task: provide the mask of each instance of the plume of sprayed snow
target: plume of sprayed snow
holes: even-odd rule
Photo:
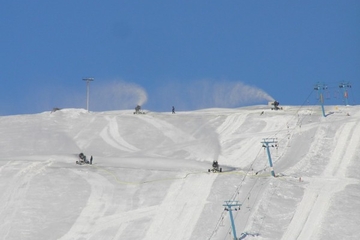
[[[161,89],[161,93],[157,95],[166,98],[165,104],[171,102],[171,104],[175,105],[180,109],[186,110],[217,107],[239,107],[253,104],[266,103],[270,101],[274,101],[273,97],[272,97],[263,90],[257,87],[248,85],[240,81],[234,82],[225,81],[217,82],[206,80],[202,80],[189,83],[172,83],[171,85],[165,86]]]
[[[225,108],[229,107],[239,107],[254,104],[264,104],[275,99],[263,90],[257,87],[248,85],[240,81],[234,82],[226,81],[216,82],[208,80],[201,80],[189,83],[177,82],[172,81],[172,82],[159,88],[157,93],[152,96],[151,101],[156,102],[158,107],[165,109],[170,109],[171,105],[175,105],[177,109],[186,110],[200,109],[204,108],[221,107]]]
[[[105,83],[99,86],[94,86],[92,92],[91,97],[91,101],[90,105],[92,110],[98,111],[102,111],[117,110],[133,108],[137,105],[141,106],[146,103],[147,99],[147,94],[145,90],[140,86],[136,84],[122,81],[115,81],[111,82]]]
[[[171,106],[175,106],[177,110],[188,110],[217,107],[237,107],[271,101],[275,101],[271,96],[261,89],[254,86],[247,85],[241,82],[232,82],[226,81],[218,82],[207,80],[202,80],[189,83],[171,81],[166,85],[162,85],[151,92],[155,93],[151,97],[150,108],[155,110],[164,109],[171,111]],[[91,84],[90,91],[90,103],[89,107],[91,111],[105,111],[129,109],[133,109],[138,105],[142,106],[149,100],[146,92],[140,85],[117,80],[119,81],[105,82],[97,81]],[[59,91],[57,87],[56,91],[45,91],[50,93],[57,92],[58,94],[57,98],[54,94],[42,97],[47,99],[46,106],[41,106],[45,109],[52,109],[54,106],[62,108],[67,107],[86,107],[86,94],[85,90],[80,94],[69,89],[64,89]],[[36,96],[44,95],[42,92]]]
[[[201,121],[203,122],[199,125],[202,126],[196,130],[198,131],[192,136],[194,137],[198,140],[199,144],[200,145],[195,145],[197,154],[199,159],[218,160],[219,156],[221,153],[221,145],[219,141],[219,134],[213,129],[212,122],[207,120],[208,119],[200,119],[197,121]]]
[[[214,84],[213,88],[213,92],[214,106],[217,107],[233,107],[252,103],[256,103],[264,101],[275,101],[272,97],[263,90],[253,86],[246,85],[241,82],[223,82]]]
[[[134,109],[138,105],[142,106],[147,102],[148,98],[146,91],[140,86],[136,84],[118,80],[109,82],[101,81],[95,81],[90,85],[89,100],[89,109],[92,111],[107,111],[129,109]],[[82,88],[80,92],[73,89],[65,88],[61,86],[53,87],[55,86],[49,86],[46,91],[41,89],[43,91],[38,90],[36,95],[41,101],[36,101],[39,108],[46,110],[52,109],[53,107],[66,108],[86,108],[86,87]]]

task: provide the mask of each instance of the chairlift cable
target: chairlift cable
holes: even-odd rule
[[[242,186],[242,184],[245,180],[248,174],[252,168],[252,167],[257,159],[261,151],[261,149],[260,147],[259,151],[251,165],[250,165],[238,187],[236,189],[235,193],[233,195],[232,200],[236,199],[237,194],[240,190]],[[213,231],[208,239],[210,240],[218,230],[220,226],[220,224],[223,219],[226,212],[224,209],[221,213],[220,217],[215,226]],[[235,219],[236,219],[237,214],[236,212],[234,220]],[[255,185],[257,181],[258,180],[256,180]]]

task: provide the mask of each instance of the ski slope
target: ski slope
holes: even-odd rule
[[[232,211],[238,239],[360,239],[360,233],[357,228],[360,224],[360,177],[358,173],[360,160],[360,106],[326,106],[326,112],[330,114],[324,119],[319,106],[283,106],[284,110],[273,111],[267,106],[253,106],[235,109],[205,109],[196,111],[171,113],[158,112],[136,115],[131,111],[88,112],[82,109],[63,109],[58,111],[27,115],[0,116],[0,240],[27,239],[41,240],[58,239],[150,239],[194,240],[203,239],[216,240],[233,239],[228,211],[224,211],[224,200],[235,200],[242,204],[240,210]],[[261,143],[264,138],[276,139],[278,145],[270,148],[276,178],[271,177],[267,154]],[[94,157],[93,165],[75,165],[79,152]],[[223,173],[213,173],[208,171],[214,159],[219,161]]]

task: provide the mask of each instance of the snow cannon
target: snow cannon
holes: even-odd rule
[[[76,164],[80,164],[78,165],[85,164],[87,161],[86,156],[82,153],[81,153],[78,155],[79,159],[80,160],[76,161]]]
[[[214,160],[212,164],[212,169],[208,169],[208,172],[215,172],[213,173],[218,172],[222,172],[222,168],[220,168],[217,160]]]
[[[143,112],[141,112],[141,107],[142,106],[138,105],[135,107],[135,111],[134,114],[146,114]]]
[[[270,104],[274,107],[271,108],[271,110],[281,110],[284,108],[280,107],[279,106],[279,102],[275,100],[273,103]]]
[[[79,159],[83,161],[87,160],[86,159],[86,156],[82,153],[79,154]]]
[[[93,157],[91,155],[90,162],[83,153],[80,153],[78,157],[80,158],[78,159],[80,160],[76,161],[76,164],[82,165],[85,164],[92,164]]]

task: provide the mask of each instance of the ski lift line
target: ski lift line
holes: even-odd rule
[[[355,105],[355,101],[356,102],[354,97],[352,97],[356,95],[353,94],[353,91],[351,87],[350,90],[350,94],[351,92],[350,96],[352,100],[352,104]]]
[[[216,234],[218,230],[221,225],[221,223],[223,220],[225,216],[225,211],[223,211],[220,217],[220,218],[217,223],[212,233],[208,239],[209,240],[215,235],[215,232]]]
[[[293,116],[290,120],[286,122],[286,130],[281,129],[277,131],[272,135],[268,138],[274,138],[281,132],[288,130],[290,135],[294,135],[293,134],[296,128],[296,126],[291,128],[288,128],[290,122],[294,121],[297,118],[299,118],[299,112],[306,104],[306,103],[311,96],[314,92],[314,89],[312,89],[305,100],[304,100],[302,104],[293,115]],[[281,138],[280,137],[279,142],[280,142],[286,139],[287,137],[285,136]],[[303,120],[305,117],[299,122],[298,120],[297,124],[298,122],[301,126]]]
[[[327,82],[327,84],[328,86],[333,87],[335,85],[336,88],[337,86],[338,88],[339,84],[344,83],[351,85],[351,82],[350,84],[351,81],[330,81],[332,82]]]
[[[303,108],[308,100],[314,92],[314,89],[312,89],[310,93],[302,104],[298,109],[293,116],[294,117],[290,119],[286,124],[288,126],[290,121],[292,121],[298,117],[298,115],[299,111]]]
[[[301,106],[298,109],[293,115],[293,116],[290,120],[286,122],[286,126],[288,126],[290,122],[294,121],[294,120],[299,117],[298,116],[299,111],[303,108],[308,100],[314,92],[314,90],[313,88],[307,97],[303,102]],[[270,138],[274,138],[277,134],[284,130],[280,129],[282,130],[279,130],[272,135],[271,134]],[[295,129],[294,127],[293,129]]]
[[[225,240],[228,236],[226,235],[229,234],[230,236],[231,232],[231,227],[230,225],[228,229],[225,233],[225,235],[223,239]],[[240,211],[236,211],[234,219],[235,220],[239,212]],[[213,232],[213,234],[207,239],[211,239],[211,237],[212,237],[214,233],[216,233],[218,229],[217,228],[215,232]],[[222,219],[223,220],[227,211],[224,210],[223,213],[225,213]]]
[[[221,213],[220,217],[215,226],[214,229],[208,239],[209,240],[215,235],[215,232],[216,234],[218,230],[221,225],[221,224],[223,221],[226,214],[226,212],[224,209]]]
[[[299,108],[295,113],[293,117],[286,123],[286,126],[288,126],[290,122],[297,118],[298,118],[298,114],[301,109],[305,106],[311,96],[314,92],[314,90],[313,88],[307,97]],[[257,159],[258,156],[261,150],[260,150],[258,154],[252,164],[251,164],[249,169],[247,173],[244,177],[240,183],[240,186],[238,186],[234,195],[232,199],[235,199],[240,190],[241,190],[242,184],[245,180],[248,174],[248,173]],[[253,190],[259,178],[256,178],[255,184],[252,187],[249,191],[246,196],[250,197]],[[274,139],[277,135],[277,134],[285,130],[280,130],[278,131],[272,135]],[[217,225],[215,229],[216,229],[210,237],[210,240],[216,231],[217,233],[218,227]],[[288,130],[293,134],[294,129],[295,130],[295,127],[292,128]],[[264,217],[260,226],[262,227],[263,222],[265,218],[266,217]],[[306,117],[302,118],[300,122],[298,121],[301,124],[304,118]],[[222,213],[223,216],[224,212],[224,210]],[[276,189],[275,187],[274,191],[274,193]],[[236,213],[235,220],[237,215]],[[285,136],[284,138],[281,139],[285,139]],[[226,238],[225,236],[224,240]],[[282,155],[281,158],[283,155],[282,153]],[[265,169],[261,170],[262,171]],[[221,217],[220,220],[221,222]],[[261,229],[260,227],[260,229],[259,232]]]
[[[252,167],[257,159],[261,151],[261,147],[259,151],[259,152],[250,166],[247,172],[240,183],[241,184],[237,187],[236,191],[231,199],[235,201],[236,197],[240,191],[243,184],[243,183],[248,175],[248,174],[252,168]],[[292,121],[298,117],[298,115],[299,111],[303,108],[308,100],[311,96],[313,94],[314,90],[313,89],[300,107],[296,112],[294,115],[286,124],[288,127],[289,122]],[[253,190],[258,181],[259,178],[256,178],[256,181],[245,196],[246,196],[244,201],[246,201],[246,199],[250,197]],[[274,136],[273,139],[279,133],[285,130],[279,130],[272,136]],[[218,226],[216,226],[216,227],[209,239],[212,237],[215,232],[217,232],[218,228]],[[238,214],[238,213],[235,214],[235,220]],[[292,133],[295,129],[296,128],[292,128]],[[224,212],[223,210],[222,214],[222,216]],[[244,202],[241,203],[244,204]]]
[[[262,148],[262,146],[259,150],[259,151],[251,165],[249,167],[246,173],[243,178],[232,197],[231,200],[235,200],[241,189],[243,185],[243,183],[249,174],[247,173],[249,173],[261,152]],[[246,195],[245,199],[241,204],[243,205],[247,198],[248,199],[251,195],[251,194],[259,179],[264,176],[265,177],[271,176],[269,175],[271,174],[262,175],[256,174],[256,180]],[[213,236],[218,230],[220,226],[221,220],[222,222],[223,216],[227,213],[225,212],[227,211],[223,210],[219,219],[211,235],[208,239],[211,239]],[[236,219],[238,215],[238,211],[235,215],[234,219]],[[259,171],[263,171],[265,169],[263,169]],[[308,99],[310,97],[309,95]]]
[[[246,196],[243,202],[241,202],[241,205],[244,205],[245,201],[250,198],[251,194],[251,193],[253,190],[259,179],[260,178],[256,178],[255,182],[252,186],[251,188],[245,196]],[[233,201],[235,201],[236,197],[239,193],[242,185],[242,182],[241,184],[238,188],[237,186],[236,192],[235,192]],[[238,213],[237,211],[234,218],[235,219],[237,219]],[[243,180],[245,180],[245,179],[247,175],[246,174]],[[260,152],[261,151],[259,151],[258,156]],[[253,163],[254,163],[256,159],[255,159]]]
[[[248,174],[252,168],[259,155],[261,151],[261,148],[260,148],[257,155],[252,163],[249,167],[240,184],[236,189],[236,190],[232,198],[229,199],[234,200],[235,200],[236,197],[238,192],[240,191],[243,184]],[[227,211],[223,210],[220,215],[220,217],[216,225],[215,226],[213,231],[208,239],[209,240],[211,239],[218,230],[226,212]],[[235,218],[237,216],[236,214]],[[256,181],[255,184],[257,181],[256,179]]]
[[[239,211],[236,211],[235,215],[234,220],[236,220],[239,214]],[[232,234],[231,233],[231,226],[229,226],[229,227],[226,233]],[[258,177],[255,183],[252,188],[256,185],[258,179],[259,179]],[[249,220],[249,218],[248,218],[245,224],[245,227],[246,225]],[[228,238],[227,237],[227,235],[225,235],[224,239]],[[239,202],[241,201],[236,201]],[[249,192],[251,192],[250,190]],[[243,200],[242,202],[244,202]]]
[[[224,240],[226,240],[228,237],[228,235],[231,235],[231,227],[230,225],[228,229],[225,233],[225,235],[223,239]],[[236,212],[236,216],[237,214],[239,212]]]
[[[308,100],[314,92],[314,90],[313,88],[307,97],[303,102],[302,104],[290,120],[286,122],[286,126],[288,126],[290,122],[297,118],[298,118],[298,114],[299,112],[305,105]],[[276,137],[279,133],[285,131],[281,129],[279,130],[273,134],[271,138],[277,139],[277,137]],[[296,128],[295,127],[291,128],[291,129],[287,127],[287,129],[290,135],[292,135],[294,132]],[[286,139],[288,135],[280,139],[280,141],[284,140]],[[283,152],[280,157],[276,158],[278,159],[282,157],[283,157],[284,153],[285,152]]]
[[[269,202],[273,202],[272,201],[273,196],[274,198],[275,192],[279,186],[279,181],[278,184],[275,186],[273,191],[270,195],[270,196]],[[266,215],[264,215],[262,219],[258,233],[260,233],[262,229],[264,221],[266,217]]]
[[[232,198],[229,199],[234,200],[235,200],[236,197],[239,191],[240,191],[243,184],[243,183],[248,175],[251,169],[253,169],[253,166],[261,152],[261,148],[260,148],[254,160],[251,164],[246,172],[246,173],[239,185],[236,189],[235,193],[234,193]]]
[[[327,90],[330,89],[334,89],[338,90],[339,88],[339,84],[336,86],[331,86],[329,87],[328,85]]]
[[[212,233],[208,239],[211,239],[213,236],[218,230],[221,225],[221,223],[223,220],[226,213],[226,212],[227,211],[223,210],[217,223]],[[260,178],[265,177],[267,177],[266,178],[270,176],[270,174],[258,175],[260,174],[256,175],[256,180],[249,192],[246,195],[245,199],[241,204],[243,205],[247,198],[248,199],[251,195],[251,193],[253,189],[257,183]],[[237,195],[241,188],[242,184],[236,189],[236,193],[234,194],[235,198],[233,196],[233,199],[235,199]],[[236,219],[238,215],[238,212],[236,212],[234,219]],[[247,175],[246,173],[243,179],[244,181]],[[248,169],[251,169],[251,165],[250,168]],[[252,177],[252,176],[253,175],[249,176]],[[230,228],[229,229],[230,231]]]
[[[224,209],[221,214],[220,218],[217,223],[212,233],[208,239],[209,240],[215,235],[215,232],[216,234],[218,230],[221,225],[221,223],[223,220],[226,214],[226,212]]]
[[[325,92],[326,96],[327,94],[326,98],[330,99],[331,98],[341,99],[344,104],[345,102],[345,105],[349,105],[349,101],[348,103],[349,97],[349,92],[351,92],[351,97],[353,96],[352,89],[352,83],[351,85],[350,81],[337,81],[335,82],[331,82],[331,84],[329,85],[327,85],[323,88],[322,88]],[[355,101],[354,101],[351,103],[355,105]],[[343,89],[342,90],[342,91],[339,90]]]
[[[252,203],[254,204],[250,206],[250,204],[248,204],[248,208],[253,208],[253,207],[255,204],[255,202]],[[237,219],[238,215],[239,212],[236,212],[234,219]],[[245,226],[247,226],[247,224],[250,219],[249,216],[246,221]],[[249,200],[249,197],[248,198]]]
[[[227,211],[223,210],[217,223],[214,228],[213,232],[212,233],[208,239],[210,240],[218,230],[221,225],[222,220],[223,221],[225,214],[226,216],[226,212]],[[257,183],[260,178],[265,177],[267,177],[266,178],[270,176],[270,174],[266,174],[262,175],[257,174],[256,176],[256,180],[255,182],[248,193],[246,195],[245,199],[241,204],[243,205],[247,198],[248,199],[251,195],[251,193]],[[237,187],[235,194],[234,193],[235,198],[233,197],[234,200],[236,198],[236,196],[240,190],[242,185],[242,183],[241,183],[239,187]],[[236,212],[234,220],[235,219],[237,218],[239,212]],[[247,175],[246,173],[245,175],[242,182],[243,182],[245,179]],[[251,169],[252,166],[251,165],[249,169]],[[229,226],[229,230],[230,232],[230,228]],[[254,160],[253,164],[255,162]],[[251,175],[250,177],[252,177]]]
[[[250,198],[252,192],[258,181],[262,176],[267,177],[271,176],[269,175],[271,174],[268,174],[264,175],[256,175],[258,176],[255,181],[255,182],[252,186],[248,192],[245,196],[245,198],[243,202],[240,203],[243,205],[244,205],[245,201]]]

